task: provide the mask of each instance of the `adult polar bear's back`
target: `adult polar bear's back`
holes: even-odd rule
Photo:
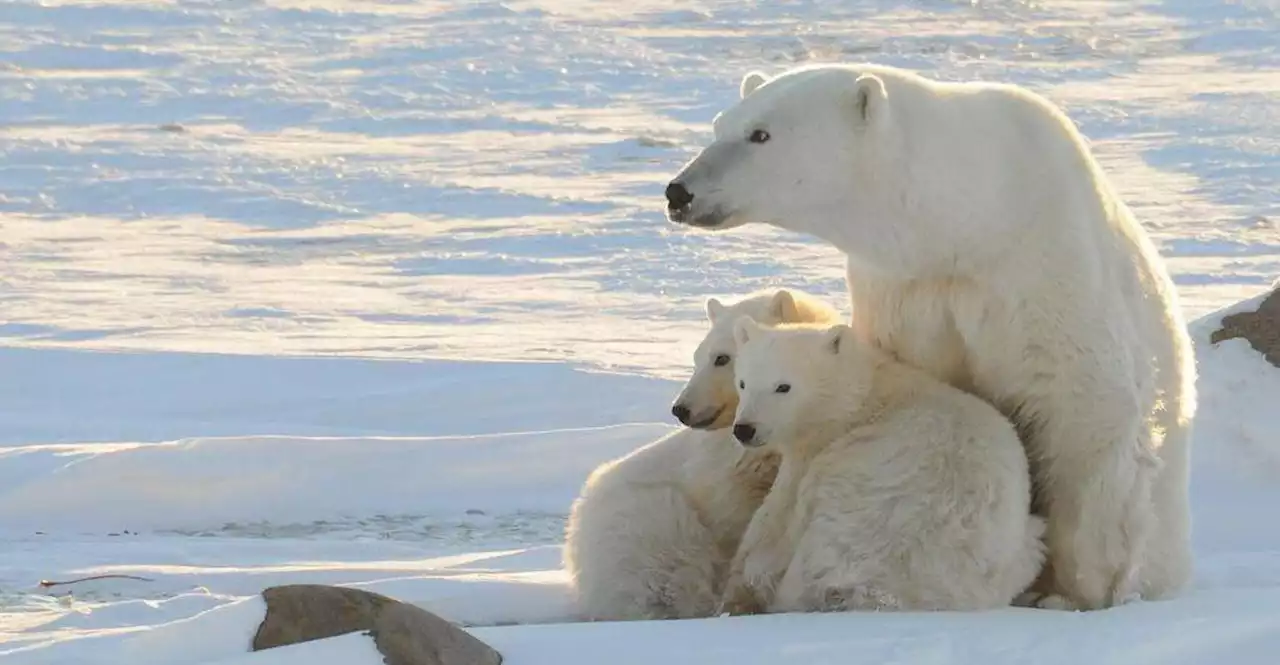
[[[884,66],[819,65],[793,70],[773,79],[752,73],[742,81],[743,100],[715,119],[715,141],[685,167],[668,188],[668,215],[675,221],[716,231],[758,221],[821,237],[847,253],[854,323],[863,335],[901,358],[996,404],[1021,426],[1033,465],[1041,508],[1047,513],[1051,593],[1079,607],[1096,609],[1140,594],[1155,599],[1177,590],[1188,580],[1191,568],[1188,493],[1189,434],[1195,403],[1193,358],[1174,288],[1154,247],[1109,183],[1070,120],[1048,100],[1016,86],[984,83],[943,83]]]

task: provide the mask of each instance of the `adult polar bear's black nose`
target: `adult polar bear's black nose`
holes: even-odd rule
[[[755,437],[756,433],[756,429],[754,425],[741,423],[734,425],[733,430],[734,437],[742,444],[749,444]]]
[[[689,408],[682,404],[675,404],[672,408],[672,413],[677,420],[683,424],[688,425],[688,422],[691,415],[691,412]]]
[[[678,210],[687,206],[693,201],[694,197],[682,183],[672,181],[666,188],[665,193],[667,201],[667,207],[672,210]]]

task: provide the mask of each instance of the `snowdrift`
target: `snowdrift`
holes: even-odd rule
[[[1193,481],[1197,578],[1183,597],[1084,614],[1013,608],[985,613],[778,615],[673,622],[577,623],[555,545],[414,559],[398,543],[379,551],[397,551],[397,560],[301,562],[285,567],[224,571],[235,580],[204,612],[166,621],[163,611],[149,624],[122,627],[128,614],[120,605],[106,605],[98,620],[61,618],[10,659],[15,663],[134,663],[138,665],[277,665],[381,662],[366,636],[354,634],[250,654],[247,645],[266,608],[257,594],[265,586],[295,581],[352,584],[408,601],[460,623],[515,665],[541,663],[755,663],[804,662],[1161,663],[1272,663],[1280,648],[1280,531],[1274,527],[1274,507],[1280,504],[1280,417],[1274,397],[1280,394],[1280,372],[1243,338],[1210,342],[1226,316],[1259,308],[1265,293],[1191,322],[1201,375]],[[214,439],[141,449],[129,447],[52,472],[47,488],[36,484],[0,505],[5,521],[17,520],[16,505],[44,505],[47,518],[66,513],[51,498],[76,487],[93,487],[100,503],[90,522],[118,513],[139,520],[153,514],[128,478],[147,473],[167,475],[179,483],[198,483],[200,473],[216,473],[218,461],[236,457],[272,471],[277,483],[246,483],[211,495],[205,505],[177,503],[175,514],[210,519],[251,515],[258,506],[275,505],[275,517],[305,518],[336,509],[393,510],[411,499],[451,510],[479,504],[500,512],[504,508],[564,508],[591,466],[662,434],[664,426],[638,426],[443,440],[363,440]],[[183,573],[160,565],[121,564],[78,571],[159,574],[172,585]],[[411,469],[435,469],[436,484],[413,495]],[[346,483],[360,493],[355,505],[333,498],[332,488]],[[342,479],[351,470],[377,481],[353,485]],[[513,486],[512,467],[529,473]],[[146,552],[164,552],[152,544],[139,544]],[[193,599],[182,595],[153,606]]]

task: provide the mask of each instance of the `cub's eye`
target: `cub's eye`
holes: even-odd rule
[[[762,144],[766,142],[771,138],[769,133],[762,129],[755,129],[749,136],[749,141],[753,143]]]
[[[741,380],[738,383],[739,390],[740,389],[745,389],[745,381]]]
[[[730,356],[726,354],[718,354],[714,359],[714,366],[721,367],[727,365],[730,361]]]
[[[778,385],[775,389],[775,393],[788,393],[791,389],[791,385],[786,383]]]

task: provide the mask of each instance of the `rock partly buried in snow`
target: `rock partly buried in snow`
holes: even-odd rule
[[[1243,338],[1273,366],[1280,368],[1280,282],[1267,296],[1262,299],[1255,311],[1242,311],[1229,314],[1222,318],[1220,328],[1211,334],[1210,341],[1214,344],[1230,339]]]
[[[266,614],[253,639],[252,646],[254,651],[336,636],[352,632],[372,630],[378,617],[385,608],[397,602],[391,598],[357,589],[322,585],[288,585],[268,588],[261,593],[267,605]]]
[[[371,633],[379,652],[383,654],[386,665],[500,665],[502,658],[498,652],[460,628],[421,608],[402,602],[385,608],[379,616]]]
[[[1266,498],[1280,472],[1280,421],[1276,406],[1280,388],[1280,359],[1277,355],[1280,328],[1280,281],[1268,289],[1188,323],[1196,345],[1198,404],[1195,417],[1193,493],[1237,496],[1255,486],[1258,496],[1244,501],[1270,502]],[[1194,529],[1211,543],[1217,538],[1236,538],[1238,534],[1257,529],[1246,517],[1253,514],[1244,509],[1230,520],[1217,513],[1211,519],[1196,517]]]
[[[252,650],[257,651],[363,631],[372,638],[386,665],[499,665],[503,660],[499,653],[462,629],[427,611],[382,595],[358,589],[323,585],[298,584],[267,588],[262,594],[267,606],[266,614],[252,641]]]

